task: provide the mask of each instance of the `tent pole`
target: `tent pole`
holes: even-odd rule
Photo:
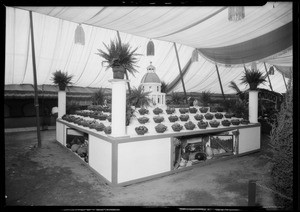
[[[286,90],[288,90],[285,78],[283,73],[281,73],[283,78],[284,83],[286,88]]]
[[[41,141],[40,128],[39,111],[38,95],[37,90],[37,84],[36,67],[35,56],[34,39],[33,26],[32,15],[32,11],[29,11],[30,19],[31,38],[32,54],[33,72],[34,82],[35,100],[36,116],[37,133],[38,143],[38,147],[41,147]]]
[[[264,65],[265,69],[268,79],[271,90],[273,91],[272,85],[270,80],[269,76],[265,62],[264,61]]]
[[[186,103],[188,103],[187,96],[185,88],[185,86],[182,73],[179,59],[178,53],[175,42],[173,42],[174,47],[175,49],[177,61],[180,74],[180,76],[184,92],[185,98]]]
[[[131,95],[131,91],[130,82],[128,81],[127,83],[128,87],[129,95]],[[120,45],[121,45],[121,40],[120,35],[118,30],[117,33],[117,34]],[[128,73],[126,69],[125,70],[125,75],[127,80],[129,80],[128,75]]]
[[[225,101],[225,97],[223,89],[222,84],[220,77],[218,68],[217,64],[215,64],[217,73],[218,74],[218,78],[220,86],[224,101]]]

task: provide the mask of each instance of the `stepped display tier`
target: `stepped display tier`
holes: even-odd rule
[[[57,130],[56,137],[58,142],[64,146],[71,145],[66,141],[70,140],[69,131],[77,131],[79,135],[83,135],[88,144],[88,157],[82,158],[91,169],[105,180],[109,184],[113,186],[126,185],[190,169],[196,166],[201,166],[217,160],[222,160],[239,156],[244,154],[248,154],[260,150],[260,123],[253,124],[245,122],[241,122],[237,125],[222,126],[222,120],[238,120],[234,117],[217,119],[207,120],[203,118],[203,122],[208,122],[207,129],[200,129],[197,123],[200,122],[193,117],[197,114],[206,115],[198,110],[196,113],[185,112],[190,118],[186,121],[181,121],[179,117],[181,114],[176,107],[174,114],[167,114],[165,108],[162,108],[164,112],[158,115],[153,113],[153,108],[147,108],[149,113],[141,116],[136,108],[135,113],[126,129],[127,134],[122,137],[114,137],[103,130],[99,131],[76,123],[61,119],[57,119]],[[102,123],[106,127],[112,124],[107,120],[100,120],[79,115],[71,115],[71,116],[92,122]],[[161,123],[168,128],[163,132],[157,132],[155,128],[158,124],[152,119],[157,116],[160,116],[164,118]],[[148,129],[143,135],[139,135],[135,129],[135,127],[144,126]],[[181,131],[174,131],[171,126],[175,123],[182,125]],[[185,125],[190,121],[197,126],[192,129],[186,129]],[[138,117],[146,117],[150,120],[143,124],[139,123]],[[178,116],[177,122],[172,122],[167,118],[172,115]],[[215,120],[219,122],[219,126],[215,127],[210,126],[209,122]],[[208,111],[207,113],[216,114]],[[226,112],[220,112],[224,115]]]

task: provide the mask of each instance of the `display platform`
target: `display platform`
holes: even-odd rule
[[[252,124],[223,126],[213,127],[209,126],[205,129],[200,129],[197,125],[194,129],[190,130],[184,128],[178,132],[174,132],[171,126],[175,123],[169,123],[167,117],[171,115],[164,112],[159,115],[166,117],[161,123],[168,127],[164,133],[156,133],[155,126],[159,125],[152,119],[156,114],[151,114],[149,109],[149,123],[141,124],[136,120],[141,116],[136,114],[130,125],[126,127],[127,135],[120,137],[114,137],[105,132],[94,129],[61,119],[57,119],[57,141],[78,155],[72,146],[71,140],[74,141],[74,137],[70,139],[69,130],[74,135],[76,130],[79,136],[88,143],[87,148],[88,156],[84,154],[80,156],[92,170],[100,176],[109,184],[113,186],[123,186],[171,174],[176,172],[188,170],[194,167],[206,165],[219,160],[223,160],[259,151],[261,146],[260,127],[259,123]],[[138,135],[134,128],[142,125],[150,129],[143,135]],[[195,114],[188,113],[189,119],[196,124],[196,121],[193,119]],[[110,122],[107,120],[102,120],[103,125],[109,126]],[[179,120],[176,122],[183,125],[189,121],[182,121]],[[94,118],[84,117],[87,120],[94,120]],[[73,115],[78,118],[81,115]]]

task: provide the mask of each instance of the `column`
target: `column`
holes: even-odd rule
[[[258,91],[249,91],[249,119],[250,123],[258,123]]]
[[[66,115],[66,91],[58,91],[58,118],[61,118],[65,113]]]

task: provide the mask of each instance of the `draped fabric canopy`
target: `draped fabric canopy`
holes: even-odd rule
[[[51,78],[54,71],[61,70],[74,75],[73,82],[75,86],[92,87],[112,87],[108,81],[112,76],[112,72],[101,64],[102,60],[97,54],[97,49],[103,49],[104,45],[117,38],[117,31],[119,31],[122,42],[129,43],[134,48],[138,47],[137,53],[144,55],[139,57],[138,68],[139,73],[134,77],[130,76],[131,85],[137,87],[146,71],[146,67],[152,62],[160,79],[171,85],[169,91],[182,91],[173,41],[177,47],[181,66],[184,72],[184,80],[187,92],[200,92],[206,90],[221,94],[215,64],[219,66],[220,75],[225,93],[235,93],[228,86],[231,80],[238,83],[244,69],[243,66],[250,67],[251,62],[256,61],[260,70],[265,73],[264,62],[269,69],[273,64],[276,68],[276,74],[269,77],[277,83],[273,85],[274,91],[285,92],[284,82],[281,73],[291,70],[293,60],[292,47],[292,3],[286,2],[277,2],[259,6],[253,6],[245,7],[245,18],[237,23],[228,21],[228,7],[6,7],[6,14],[5,84],[33,84],[29,14],[28,10],[33,11],[33,19],[37,72],[37,81],[39,85],[52,84]],[[74,43],[74,33],[79,22],[85,33],[85,45],[78,45]],[[146,56],[146,48],[150,38],[155,46],[155,56]],[[191,62],[192,53],[196,48],[200,54],[197,62]],[[261,88],[269,88],[268,83]],[[241,91],[247,87],[241,86]]]

